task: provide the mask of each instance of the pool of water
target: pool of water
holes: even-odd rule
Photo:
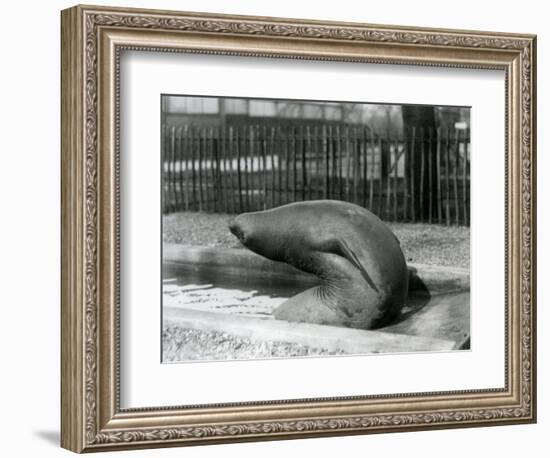
[[[295,276],[297,277],[267,275],[250,269],[237,270],[203,265],[175,263],[164,263],[163,268],[163,307],[170,307],[245,316],[270,320],[274,309],[290,297],[318,283],[314,277]],[[426,289],[409,291],[407,302],[398,320],[382,329],[387,332],[412,335],[429,336],[460,342],[470,335],[470,303],[469,290],[440,291],[430,295]]]
[[[299,279],[253,275],[244,271],[240,274],[235,272],[201,266],[200,268],[190,265],[164,263],[163,268],[163,306],[243,315],[271,319],[273,310],[288,298],[316,284],[313,280],[305,283],[303,278]]]
[[[271,319],[273,310],[287,299],[317,284],[315,279],[310,280],[303,277],[292,278],[255,274],[248,270],[242,270],[240,273],[230,269],[226,270],[218,267],[198,266],[190,264],[167,263],[163,264],[163,306],[242,315]],[[406,314],[413,313],[423,307],[427,301],[426,295],[412,292],[402,312]]]

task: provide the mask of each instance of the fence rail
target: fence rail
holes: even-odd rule
[[[320,199],[338,199],[356,203],[369,209],[384,220],[469,225],[470,197],[470,143],[468,131],[451,129],[411,129],[402,137],[378,136],[366,127],[328,124],[309,126],[231,126],[206,128],[193,126],[172,127],[162,126],[162,165],[163,211],[167,213],[185,210],[232,213],[261,210],[297,201]]]

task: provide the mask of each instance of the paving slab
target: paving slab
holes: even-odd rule
[[[331,326],[290,322],[279,320],[271,320],[221,314],[214,312],[208,312],[169,307],[165,307],[163,311],[163,321],[165,325],[176,325],[186,329],[195,329],[207,331],[214,330],[222,330],[229,334],[247,338],[258,341],[275,341],[295,343],[336,352],[341,351],[347,354],[359,354],[436,351],[449,351],[455,348],[456,344],[452,341],[434,337],[412,336],[396,333],[362,330]]]
[[[456,342],[456,347],[462,349],[467,349],[470,345],[470,291],[466,291],[457,293],[432,296],[424,307],[408,315],[404,315],[398,323],[383,328],[384,332],[398,333],[413,336],[434,337],[449,340]]]

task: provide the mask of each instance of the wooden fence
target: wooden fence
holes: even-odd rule
[[[445,129],[410,129],[403,138],[382,137],[361,126],[327,125],[306,126],[232,126],[209,128],[190,126],[162,128],[162,179],[164,212],[195,211],[237,213],[267,209],[295,201],[322,199],[337,199],[356,203],[369,209],[384,220],[468,225],[470,208],[469,131]]]

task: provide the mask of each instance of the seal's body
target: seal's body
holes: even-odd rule
[[[289,299],[275,310],[274,315],[279,319],[346,326],[367,329],[384,326],[398,315],[405,302],[408,286],[408,273],[405,260],[397,238],[381,220],[366,209],[351,203],[329,200],[292,203],[269,210],[239,215],[229,226],[230,230],[249,249],[269,259],[287,263],[302,271],[316,275],[320,280],[320,285],[309,289]]]

